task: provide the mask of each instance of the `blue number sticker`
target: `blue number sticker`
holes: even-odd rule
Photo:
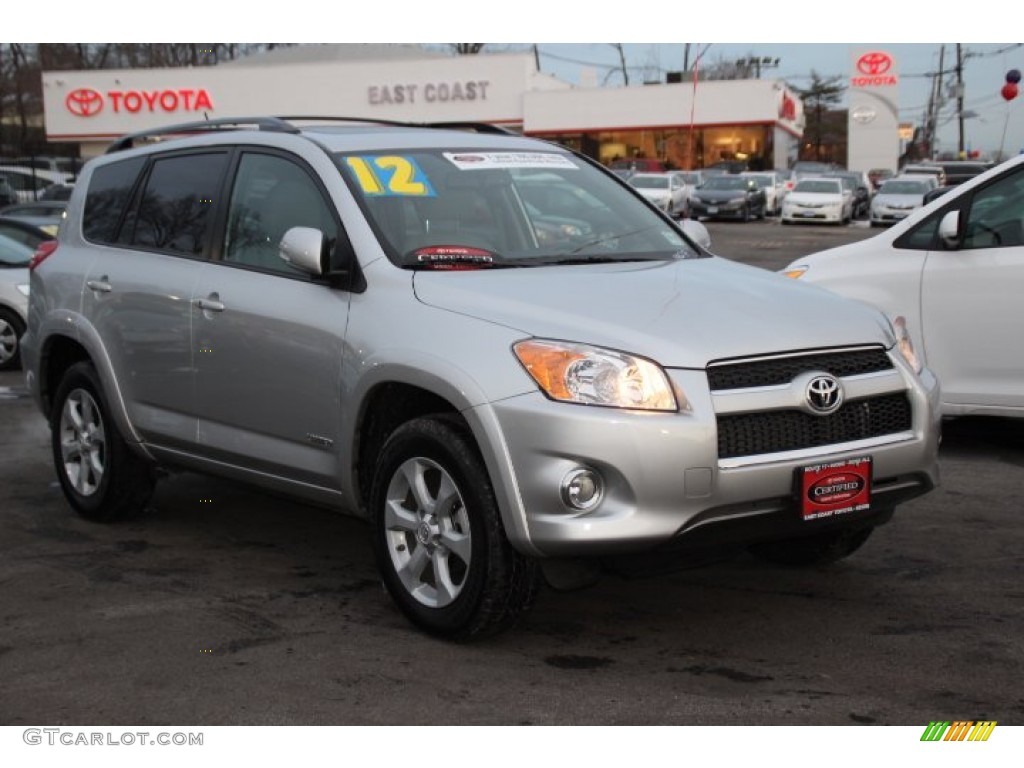
[[[413,158],[404,156],[365,156],[363,157],[346,157],[345,162],[353,172],[358,183],[366,196],[404,196],[435,197],[436,193],[425,174]]]

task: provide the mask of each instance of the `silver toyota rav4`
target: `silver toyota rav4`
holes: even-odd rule
[[[825,291],[709,255],[675,223],[591,160],[560,147],[485,126],[407,126],[264,118],[169,127],[162,135],[192,134],[159,143],[128,135],[82,171],[57,242],[34,255],[24,360],[28,385],[51,426],[55,469],[70,506],[89,519],[113,522],[145,508],[160,468],[188,469],[236,478],[368,518],[383,580],[400,609],[421,628],[441,636],[465,639],[506,628],[534,602],[542,575],[563,586],[584,581],[595,563],[694,563],[707,553],[743,548],[771,561],[792,564],[828,563],[853,553],[898,504],[934,487],[938,437],[936,380],[917,362],[903,323]]]

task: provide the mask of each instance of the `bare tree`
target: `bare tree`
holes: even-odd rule
[[[629,86],[629,77],[623,45],[622,43],[612,44],[612,46],[618,51],[620,62],[620,70],[622,74],[625,85]]]
[[[453,52],[459,55],[471,55],[480,53],[480,52],[486,44],[482,43],[457,43],[453,44],[449,44],[449,46]]]

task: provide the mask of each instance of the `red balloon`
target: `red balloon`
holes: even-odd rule
[[[1001,95],[1006,101],[1010,101],[1017,97],[1019,90],[1017,85],[1012,83],[1006,83],[1001,90]]]

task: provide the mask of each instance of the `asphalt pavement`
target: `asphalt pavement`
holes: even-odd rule
[[[377,577],[363,523],[218,479],[183,473],[161,481],[147,515],[129,523],[100,526],[75,517],[61,496],[51,463],[47,425],[23,391],[21,373],[1,373],[0,383],[0,725],[452,724],[540,724],[925,725],[932,720],[997,720],[1001,725],[1024,723],[1024,531],[1020,519],[1020,490],[1024,485],[1024,422],[966,419],[946,423],[941,456],[942,488],[901,507],[858,553],[836,566],[803,570],[770,567],[748,557],[673,574],[629,580],[610,576],[591,589],[567,593],[546,590],[521,626],[497,638],[469,645],[438,642],[412,628],[389,601]],[[874,234],[863,228],[799,228],[760,223],[710,225],[715,251],[776,270],[805,248]]]

